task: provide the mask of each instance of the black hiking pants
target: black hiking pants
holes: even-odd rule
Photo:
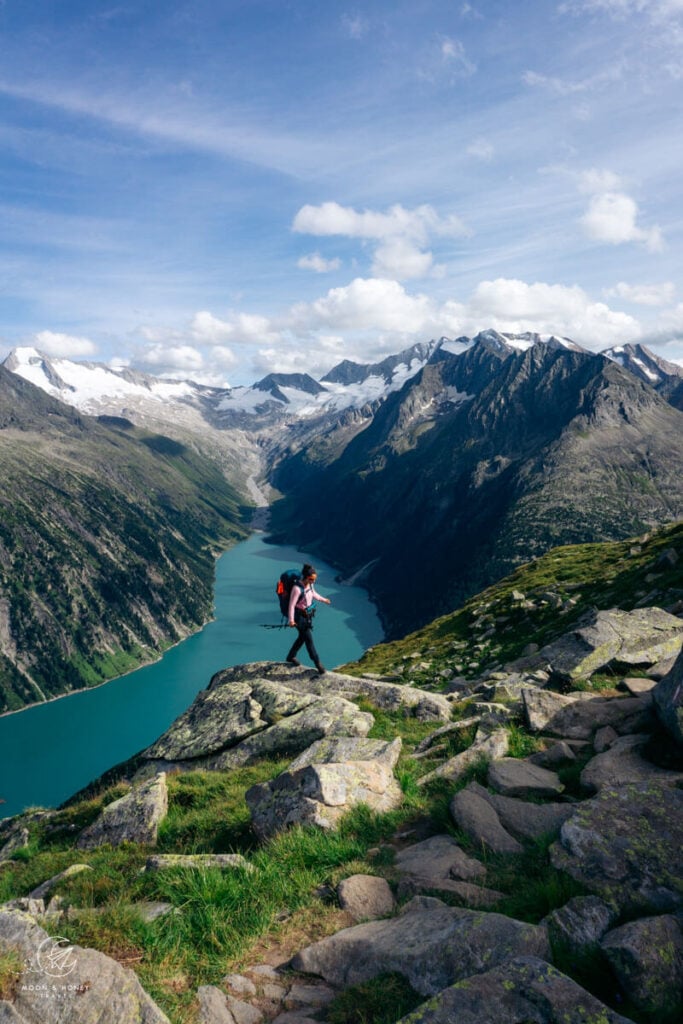
[[[309,655],[313,663],[317,668],[320,664],[320,659],[314,644],[312,633],[313,626],[312,617],[302,612],[297,609],[295,613],[295,621],[298,633],[297,639],[294,642],[287,656],[288,661],[294,659],[297,653],[304,644]]]

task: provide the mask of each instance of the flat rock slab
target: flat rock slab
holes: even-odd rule
[[[656,710],[658,716],[666,728],[679,745],[683,745],[683,651],[678,657],[668,673],[658,682],[653,692],[653,696]]]
[[[465,854],[454,838],[446,834],[435,836],[405,848],[395,855],[395,867],[401,874],[415,876],[425,880],[431,879],[435,882],[445,879],[459,879],[465,881],[476,881],[485,879],[486,869],[479,861]]]
[[[386,917],[394,912],[396,904],[390,886],[386,880],[379,877],[357,874],[344,879],[338,886],[338,898],[340,907],[348,912],[356,922]]]
[[[165,855],[153,855],[147,858],[144,871],[160,871],[178,868],[200,870],[214,869],[225,870],[239,870],[254,871],[254,866],[240,854],[197,854],[185,855],[167,854]]]
[[[637,677],[627,677],[621,680],[620,686],[633,696],[639,696],[650,692],[656,685],[656,681],[653,679]]]
[[[492,732],[484,729],[480,726],[475,737],[473,744],[466,750],[458,754],[418,780],[418,785],[421,787],[436,779],[446,779],[450,781],[455,781],[463,775],[468,769],[482,760],[490,760],[502,757],[507,753],[509,745],[509,735],[506,729],[497,729]]]
[[[129,793],[106,806],[96,821],[82,832],[75,843],[78,849],[93,849],[106,844],[117,846],[126,841],[150,845],[156,844],[159,825],[166,815],[168,807],[168,797],[165,773],[160,773],[147,782],[133,786]]]
[[[272,781],[252,786],[244,795],[252,817],[253,830],[261,840],[295,825],[315,825],[328,829],[336,828],[342,816],[351,808],[364,803],[377,812],[386,812],[399,806],[402,800],[402,792],[390,769],[384,762],[356,761],[337,764],[331,763],[309,765],[296,771],[286,771]]]
[[[683,643],[683,620],[655,606],[627,611],[614,609],[588,613],[572,631],[541,649],[536,656],[540,664],[550,664],[553,672],[571,680],[590,677],[593,673],[613,662],[631,665],[652,665],[664,658],[678,654]]]
[[[527,761],[514,758],[502,758],[491,763],[488,772],[488,784],[502,795],[510,797],[529,798],[551,798],[559,795],[565,788],[555,773]]]
[[[427,897],[416,897],[404,907],[400,915],[392,919],[367,923],[343,930],[304,949],[293,958],[290,965],[296,970],[321,976],[330,984],[342,988],[362,983],[383,973],[396,972],[404,976],[416,991],[425,996],[433,995],[457,981],[488,969],[515,955],[526,954],[549,958],[550,950],[545,928],[515,921],[499,914],[448,907],[438,900]]]
[[[620,697],[604,698],[585,693],[562,695],[550,691],[529,688],[522,691],[525,714],[529,728],[533,731],[569,739],[590,740],[597,729],[610,725],[621,735],[642,730],[653,723],[653,706],[651,693],[637,697]]]
[[[519,854],[523,852],[523,848],[518,841],[509,834],[502,824],[494,807],[469,787],[455,794],[449,805],[449,812],[455,823],[476,843],[495,853],[506,854]]]
[[[539,958],[519,956],[483,973],[470,977],[443,991],[403,1019],[398,1024],[500,1024],[604,1024],[632,1024],[632,1022],[611,1010],[572,980]]]
[[[356,677],[333,671],[329,671],[322,677],[312,670],[276,662],[261,662],[237,666],[224,670],[216,675],[209,686],[223,685],[233,680],[257,678],[277,682],[302,694],[326,695],[335,694],[351,701],[363,696],[381,709],[390,710],[407,709],[412,716],[424,721],[437,720],[449,721],[451,717],[451,704],[444,696],[401,684],[385,682],[369,677]]]
[[[550,848],[551,862],[555,867],[568,873],[592,892],[623,913],[634,914],[668,913],[683,907],[680,871],[680,852],[683,847],[683,791],[650,783],[604,789],[599,795],[576,806],[574,813],[562,826],[559,840]]]
[[[394,769],[401,753],[402,741],[398,736],[392,741],[388,741],[351,737],[327,737],[315,742],[289,765],[288,770],[295,771],[313,764],[342,763],[356,761],[371,761],[385,765],[390,770]]]
[[[52,938],[29,916],[18,911],[0,911],[0,953],[9,948],[18,949],[25,958],[24,972],[19,980],[16,997],[12,1006],[19,1024],[45,1024],[49,1021],[72,1024],[163,1024],[169,1024],[168,1019],[142,988],[135,973],[101,953]],[[57,1001],[49,1001],[55,985],[59,994]]]
[[[210,686],[199,694],[193,703],[142,756],[149,764],[141,769],[142,776],[160,768],[220,770],[244,766],[264,757],[296,756],[324,736],[366,736],[374,721],[373,716],[337,694],[326,692],[321,695],[300,692],[279,681],[260,678],[256,672],[247,673],[247,678],[241,678],[237,669],[229,669],[213,677]],[[250,666],[237,667],[245,672]],[[280,665],[281,672],[286,675],[286,669]]]
[[[495,811],[502,826],[510,835],[519,840],[533,840],[549,834],[558,832],[563,822],[572,815],[574,808],[572,804],[550,803],[537,804],[520,799],[491,792],[476,782],[471,782],[463,792],[470,792],[487,801]]]
[[[659,785],[679,786],[683,781],[683,772],[668,770],[655,765],[644,757],[642,751],[651,738],[647,733],[617,738],[608,749],[589,760],[580,775],[581,784],[589,791],[599,792],[608,786],[612,788],[629,783],[645,783],[652,782]]]
[[[655,1021],[671,1021],[678,1019],[683,1003],[683,935],[679,921],[672,915],[662,915],[632,921],[609,932],[604,936],[601,946],[623,990],[637,1008]]]

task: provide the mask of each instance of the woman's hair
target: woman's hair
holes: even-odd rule
[[[316,569],[312,565],[308,564],[304,564],[302,568],[301,574],[302,578],[307,578],[313,575],[317,575]]]

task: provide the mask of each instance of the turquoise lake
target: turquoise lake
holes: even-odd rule
[[[323,663],[329,668],[357,658],[364,650],[382,639],[382,628],[375,608],[364,589],[337,584],[333,568],[295,549],[265,544],[264,535],[258,533],[223,554],[216,563],[215,618],[196,634],[167,651],[160,661],[99,686],[0,718],[0,799],[0,817],[16,814],[28,806],[56,806],[111,767],[141,750],[155,740],[207,685],[212,675],[224,667],[259,660],[283,660],[296,635],[293,629],[265,629],[262,624],[279,624],[281,619],[274,588],[278,577],[287,568],[300,568],[304,561],[312,561],[318,569],[317,590],[332,601],[332,606],[319,606],[315,622],[314,638]],[[304,648],[299,655],[303,665],[309,662]]]

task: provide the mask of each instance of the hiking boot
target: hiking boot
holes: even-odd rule
[[[325,668],[321,663],[317,663],[316,666],[317,671],[319,675],[322,675],[326,673],[326,669]]]
[[[291,665],[298,667],[302,666],[301,665],[300,661],[295,657],[287,657],[286,662]]]

